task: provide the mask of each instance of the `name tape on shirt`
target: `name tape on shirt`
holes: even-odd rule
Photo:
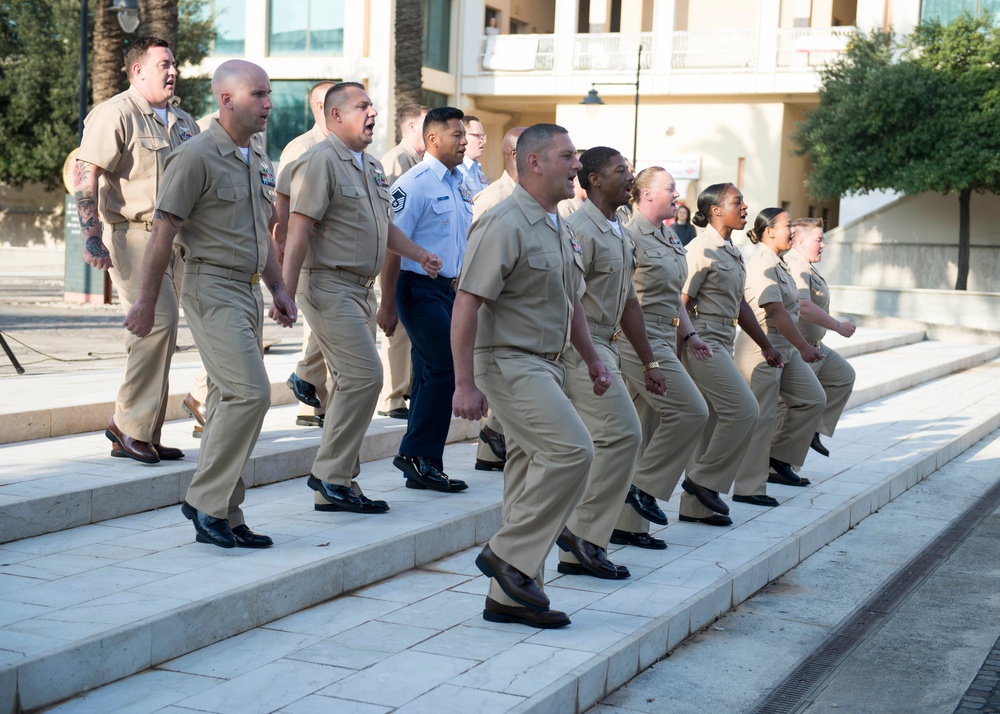
[[[404,209],[407,196],[406,192],[401,187],[397,187],[391,194],[392,199],[391,206],[392,210],[397,213]]]

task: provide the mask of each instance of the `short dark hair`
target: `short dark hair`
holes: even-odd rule
[[[697,211],[691,220],[694,225],[700,227],[705,227],[709,225],[709,215],[712,206],[721,206],[726,195],[731,188],[735,188],[735,185],[731,183],[717,183],[709,186],[700,193],[697,200]]]
[[[775,207],[762,209],[756,217],[753,228],[747,231],[747,236],[752,244],[759,244],[768,228],[774,228],[778,217],[783,214],[787,214],[786,209]]]
[[[610,163],[613,157],[621,155],[621,152],[612,148],[604,146],[597,146],[587,150],[579,157],[583,167],[578,171],[578,179],[581,187],[585,190],[589,190],[591,186],[589,179],[590,174],[595,173],[599,173],[605,169]]]
[[[336,106],[340,108],[340,102],[344,100],[340,95],[346,92],[347,88],[355,88],[367,91],[365,85],[359,82],[353,81],[345,81],[334,84],[326,93],[324,99],[324,113],[329,114],[332,107]]]
[[[401,125],[408,121],[419,118],[423,115],[430,111],[430,108],[421,104],[407,104],[400,109],[397,114],[397,124]]]
[[[461,120],[465,116],[461,109],[446,106],[432,109],[428,112],[424,120],[422,132],[425,139],[431,133],[432,129],[438,126],[447,126],[448,122],[455,119]]]
[[[137,39],[130,44],[124,55],[124,62],[127,75],[130,79],[132,76],[132,66],[137,63],[141,63],[150,48],[157,47],[162,47],[169,50],[170,46],[168,42],[160,38],[151,36],[144,36]]]
[[[533,153],[537,154],[549,145],[555,136],[569,133],[564,127],[553,124],[542,123],[529,126],[518,138],[516,146],[516,166],[519,175],[528,173],[527,158],[529,154]]]

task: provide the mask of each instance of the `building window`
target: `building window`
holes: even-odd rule
[[[1000,0],[923,0],[921,7],[921,21],[940,21],[945,26],[965,11],[975,16],[979,16],[984,11],[989,10],[995,22],[1000,12]]]
[[[293,139],[309,130],[315,124],[308,102],[309,91],[319,80],[271,80],[271,97],[273,108],[269,116],[266,131],[266,145],[269,156],[276,161],[285,146]]]
[[[423,62],[424,66],[446,72],[449,72],[450,46],[451,6],[451,0],[423,0]]]
[[[343,37],[345,17],[345,0],[273,0],[270,5],[270,24],[269,51],[271,55],[293,55],[304,54],[343,55]]]
[[[436,108],[448,106],[448,95],[442,93],[426,90],[422,90],[421,95],[421,103],[431,108]]]
[[[211,48],[210,54],[220,56],[242,56],[245,52],[246,19],[245,0],[208,0],[201,4],[200,15],[205,19],[212,18],[216,35]]]

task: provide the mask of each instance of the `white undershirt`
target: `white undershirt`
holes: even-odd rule
[[[620,223],[616,217],[615,219],[611,220],[606,219],[608,223],[612,230],[619,239],[621,239],[622,235]]]
[[[168,111],[165,107],[161,109],[156,107],[150,107],[156,114],[165,124],[169,124],[168,119]]]
[[[249,147],[238,147],[243,157],[245,162],[249,165]]]
[[[363,169],[364,165],[363,158],[363,152],[349,151],[355,159],[359,167]]]
[[[558,213],[550,213],[546,212],[546,214],[552,222],[558,231],[559,225],[559,218]]]

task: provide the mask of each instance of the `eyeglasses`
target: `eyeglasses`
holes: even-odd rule
[[[474,137],[484,142],[487,140],[487,136],[485,133],[481,134],[471,133],[467,133],[467,137],[468,136]]]

